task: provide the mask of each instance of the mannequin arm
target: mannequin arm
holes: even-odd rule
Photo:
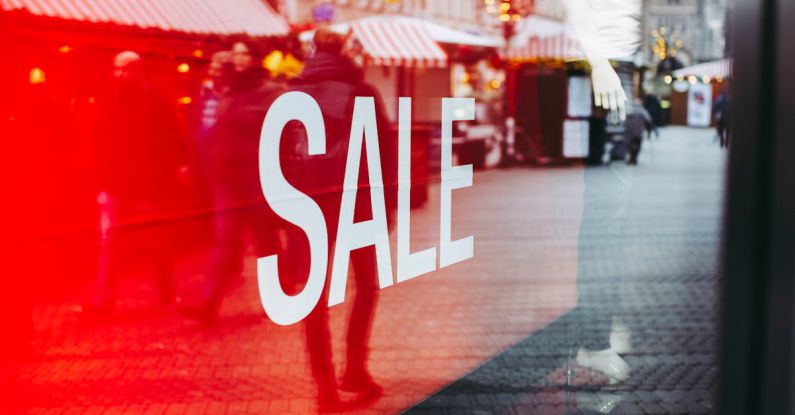
[[[603,43],[599,36],[596,23],[593,19],[592,6],[590,0],[562,0],[566,16],[566,20],[573,29],[583,51],[592,68],[591,76],[592,80],[595,104],[606,109],[619,111],[621,119],[625,118],[627,99],[618,75],[610,64]]]

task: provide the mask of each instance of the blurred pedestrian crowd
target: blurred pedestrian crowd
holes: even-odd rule
[[[90,195],[92,224],[82,228],[97,245],[84,244],[80,249],[96,252],[94,274],[85,292],[80,314],[88,321],[112,322],[129,276],[135,273],[152,275],[157,294],[153,300],[167,311],[172,305],[185,317],[205,325],[217,324],[224,297],[242,276],[245,257],[261,257],[278,254],[283,289],[291,296],[302,290],[307,278],[309,248],[302,232],[276,215],[263,199],[258,164],[258,151],[262,124],[271,103],[286,91],[300,91],[315,97],[324,115],[328,149],[324,155],[308,157],[304,129],[295,121],[284,130],[280,152],[284,174],[290,183],[314,198],[326,217],[330,241],[335,239],[354,96],[374,96],[390,227],[394,225],[397,149],[378,90],[363,81],[363,72],[347,54],[348,36],[322,29],[315,33],[311,56],[304,57],[302,70],[268,71],[266,61],[271,51],[249,40],[235,41],[212,54],[206,74],[189,112],[181,115],[179,103],[167,98],[146,73],[147,55],[130,49],[116,54],[109,69],[112,82],[93,102],[96,114],[87,130],[91,139],[88,164],[93,181],[83,196]],[[351,268],[356,287],[347,332],[347,359],[342,376],[338,381],[331,354],[332,348],[325,294],[316,310],[305,320],[307,352],[317,386],[320,409],[340,410],[369,402],[381,395],[381,388],[367,370],[369,334],[378,298],[373,247],[355,250],[351,255]],[[23,351],[32,333],[32,312],[36,289],[33,284],[21,283],[11,304],[14,332],[20,335],[2,352]],[[195,239],[205,239],[207,266],[199,286],[182,294],[177,279],[186,273],[178,269],[178,258],[196,244]],[[365,220],[370,214],[367,174],[360,174],[355,220]],[[299,61],[288,52],[281,61]],[[22,270],[24,266],[19,258],[12,269]],[[17,236],[24,237],[27,228],[21,225]],[[348,392],[348,398],[340,399],[340,390]]]

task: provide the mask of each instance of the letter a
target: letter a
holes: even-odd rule
[[[393,281],[386,214],[383,182],[382,178],[374,98],[370,97],[356,97],[355,99],[346,164],[337,238],[332,268],[329,298],[329,307],[344,302],[350,254],[352,250],[375,245],[379,284],[380,288],[391,286]],[[353,223],[363,142],[367,160],[370,194],[373,218],[367,221]]]

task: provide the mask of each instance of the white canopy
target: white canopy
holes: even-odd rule
[[[380,16],[374,16],[358,19],[353,21],[340,23],[330,26],[331,29],[340,33],[347,33],[350,29],[352,24],[358,23],[371,24],[384,22],[393,24],[396,23],[422,27],[432,40],[439,43],[455,44],[460,45],[480,47],[491,47],[496,48],[502,46],[502,40],[498,38],[479,35],[455,29],[426,20],[417,18],[397,15],[385,15]],[[300,33],[299,37],[301,41],[307,42],[311,41],[314,34],[314,29]]]
[[[704,78],[704,77],[717,78],[727,78],[731,76],[732,70],[732,63],[731,59],[722,59],[720,60],[702,63],[682,68],[674,71],[673,75],[678,77],[681,76],[688,76],[692,75]]]
[[[520,20],[516,28],[516,32],[511,41],[506,54],[507,59],[523,61],[542,59],[559,59],[564,60],[583,59],[583,54],[573,34],[562,22],[538,16],[532,15]]]
[[[573,29],[562,21],[536,15],[531,15],[523,18],[517,23],[516,32],[511,41],[505,56],[508,60],[519,61],[548,60],[578,60],[585,59],[584,53],[581,48]],[[603,24],[598,27],[598,36],[602,37],[604,49],[610,59],[621,61],[633,61],[632,55],[637,49],[638,37],[633,24],[615,25]],[[631,17],[623,20],[632,21]]]

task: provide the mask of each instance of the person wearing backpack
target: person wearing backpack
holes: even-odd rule
[[[349,37],[326,29],[319,29],[314,36],[315,53],[307,60],[301,75],[290,82],[289,91],[306,93],[315,99],[322,111],[326,133],[326,152],[322,155],[307,156],[305,130],[301,127],[287,125],[282,140],[282,167],[289,182],[308,194],[317,202],[326,219],[330,241],[335,241],[340,207],[355,97],[369,97],[374,101],[388,228],[394,229],[397,206],[397,138],[390,125],[381,95],[375,87],[363,80],[363,72],[348,55],[346,48]],[[351,312],[345,335],[346,343],[345,366],[338,381],[332,357],[331,331],[325,290],[316,308],[304,320],[307,352],[312,373],[318,389],[317,403],[320,412],[349,410],[365,405],[381,396],[382,388],[373,378],[368,368],[369,358],[369,339],[379,295],[375,248],[370,246],[351,251],[350,262],[355,289],[351,305]],[[288,230],[286,250],[282,253],[287,274],[282,282],[288,291],[293,286],[302,287],[305,281],[307,250],[304,237]],[[366,161],[363,161],[358,175],[359,179],[354,216],[356,222],[372,217]],[[340,399],[339,390],[354,394],[354,400]],[[328,247],[330,256],[334,249],[333,245]]]
[[[652,124],[652,119],[649,113],[643,106],[639,98],[635,98],[629,108],[625,123],[625,140],[627,141],[629,149],[629,159],[627,164],[632,165],[637,165],[637,159],[641,149],[644,131]]]

